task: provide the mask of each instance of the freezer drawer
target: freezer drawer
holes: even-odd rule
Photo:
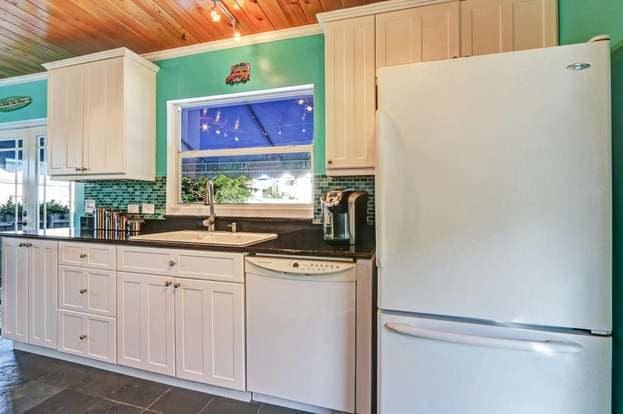
[[[379,414],[501,414],[568,414],[609,413],[611,394],[611,338],[482,325],[387,314],[380,312],[379,320]]]

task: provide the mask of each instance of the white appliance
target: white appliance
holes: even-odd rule
[[[314,260],[297,258],[253,256],[246,259],[247,348],[247,390],[254,392],[254,400],[276,402],[270,399],[277,398],[281,404],[318,412],[326,412],[330,409],[353,413],[355,409],[356,317],[356,281],[355,262]]]
[[[376,178],[377,226],[377,257],[379,270],[379,352],[378,405],[380,414],[577,414],[610,412],[611,386],[611,226],[611,118],[609,41],[384,68],[379,71],[378,154]]]

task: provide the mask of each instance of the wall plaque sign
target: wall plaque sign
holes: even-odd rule
[[[15,111],[27,106],[32,102],[32,98],[25,96],[13,96],[0,99],[0,112],[8,112]]]

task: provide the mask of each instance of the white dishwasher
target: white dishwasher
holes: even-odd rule
[[[254,393],[287,401],[347,412],[355,412],[356,320],[356,280],[355,263],[349,262],[283,257],[252,256],[246,259],[247,346],[247,388]]]

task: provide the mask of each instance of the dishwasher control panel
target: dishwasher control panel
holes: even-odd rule
[[[283,273],[309,275],[316,275],[336,273],[345,271],[355,267],[354,262],[341,262],[333,261],[313,260],[294,258],[284,258],[262,257],[259,256],[255,257],[248,257],[247,260],[251,263],[264,269]]]

